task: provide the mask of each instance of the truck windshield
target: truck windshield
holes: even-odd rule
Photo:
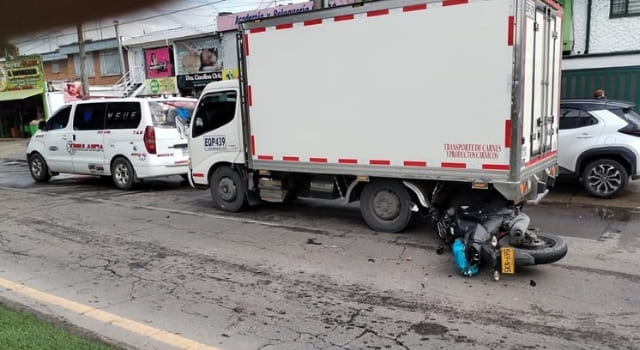
[[[174,101],[169,100],[165,101],[150,101],[149,104],[154,126],[162,128],[176,128],[176,118],[180,118],[183,122],[183,124],[188,125],[190,121],[193,110],[195,109],[196,101]]]

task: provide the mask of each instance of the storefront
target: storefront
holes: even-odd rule
[[[14,138],[31,136],[33,128],[30,128],[30,123],[35,120],[41,120],[46,118],[47,111],[45,94],[46,88],[44,81],[42,62],[40,56],[24,56],[11,60],[0,62],[0,138]]]

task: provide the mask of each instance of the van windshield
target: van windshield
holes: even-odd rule
[[[149,104],[150,109],[154,126],[162,128],[176,128],[176,118],[180,118],[183,122],[183,124],[188,125],[193,111],[196,105],[196,101],[190,101],[178,100],[174,101],[169,100],[165,101],[150,101]]]

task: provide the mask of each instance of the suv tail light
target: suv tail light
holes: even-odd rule
[[[146,149],[149,154],[156,154],[157,151],[156,146],[155,130],[153,126],[147,126],[145,129],[143,138],[144,144]]]
[[[635,136],[640,137],[640,126],[632,123],[629,123],[628,125],[618,130],[619,132],[633,136]]]

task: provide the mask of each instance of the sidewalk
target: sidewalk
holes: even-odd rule
[[[6,159],[15,160],[26,161],[26,155],[25,151],[27,143],[29,142],[29,138],[0,138],[0,159]]]

